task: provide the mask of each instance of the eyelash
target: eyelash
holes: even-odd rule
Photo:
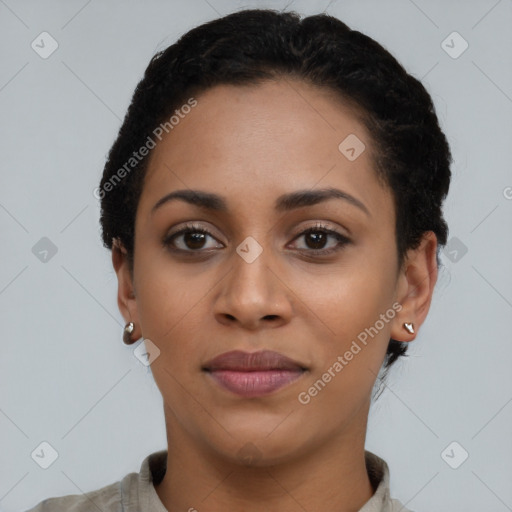
[[[336,246],[329,249],[300,249],[299,252],[311,254],[315,256],[326,256],[335,253],[351,242],[348,238],[318,222],[316,225],[305,230],[298,234],[293,240],[295,240],[303,236],[313,233],[321,232],[325,234],[333,236],[340,243]],[[208,252],[208,250],[189,250],[179,249],[172,246],[172,241],[179,236],[188,233],[200,233],[208,235],[213,238],[215,238],[209,231],[202,227],[193,223],[191,224],[186,224],[184,228],[165,237],[163,241],[163,245],[172,251],[190,256],[195,256],[200,253]]]

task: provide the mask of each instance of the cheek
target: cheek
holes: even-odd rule
[[[341,289],[333,287],[329,289],[323,299],[323,306],[317,309],[318,314],[335,334],[330,333],[328,338],[319,336],[316,345],[316,364],[310,377],[302,388],[302,400],[309,400],[310,405],[305,406],[305,410],[311,411],[311,421],[316,424],[325,423],[324,428],[333,427],[353,416],[370,397],[376,379],[383,361],[389,341],[389,330],[394,313],[376,281],[370,286],[368,282],[359,280],[353,273],[346,282],[347,286]],[[381,319],[381,313],[387,316],[387,323]],[[318,422],[314,418],[322,418]]]
[[[157,346],[160,351],[159,357],[151,364],[156,379],[158,374],[165,368],[174,375],[191,364],[186,362],[199,347],[194,347],[192,343],[197,343],[202,339],[200,329],[201,316],[202,301],[207,299],[206,295],[211,286],[207,286],[201,279],[191,277],[182,272],[172,271],[169,264],[158,264],[157,258],[151,261],[155,262],[143,268],[144,262],[141,257],[139,270],[140,282],[137,288],[137,307],[141,326],[144,338],[149,339]],[[164,379],[169,378],[163,374]]]
[[[170,272],[163,269],[160,273],[155,265],[146,274],[140,292],[139,314],[144,336],[152,341],[161,352],[151,365],[151,372],[166,404],[179,416],[184,410],[193,409],[195,401],[191,399],[191,395],[202,404],[203,401],[197,388],[197,374],[199,370],[201,350],[205,343],[205,329],[201,326],[205,316],[203,301],[208,299],[204,296],[210,288],[196,278],[185,277],[178,272]],[[199,409],[195,414],[203,414]]]
[[[319,287],[309,286],[308,305],[329,329],[322,329],[327,335],[319,336],[317,358],[318,364],[314,377],[315,381],[330,369],[331,373],[325,376],[330,390],[324,397],[325,401],[337,400],[349,390],[360,398],[370,390],[382,364],[388,346],[391,324],[397,312],[392,308],[394,287],[393,254],[388,258],[382,257],[383,252],[379,252],[375,248],[371,251],[361,251],[351,266],[333,273],[328,279],[323,278]]]
[[[301,287],[304,301],[312,312],[316,314],[328,330],[333,341],[347,341],[355,337],[361,332],[373,325],[391,306],[395,284],[390,271],[391,266],[383,259],[373,262],[361,255],[354,264],[337,270],[330,271],[328,275],[317,277]]]

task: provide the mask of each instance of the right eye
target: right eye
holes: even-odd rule
[[[182,229],[165,237],[163,241],[163,245],[173,251],[176,251],[184,253],[191,253],[204,252],[205,246],[205,240],[209,237],[213,238],[213,235],[206,229],[198,225],[192,224],[188,224]],[[211,249],[211,247],[206,249]]]

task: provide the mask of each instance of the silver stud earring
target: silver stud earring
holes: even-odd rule
[[[415,333],[413,323],[407,323],[407,322],[403,324],[404,328],[411,334],[413,334]]]
[[[132,340],[131,335],[133,333],[134,329],[134,322],[130,322],[125,325],[125,326],[123,334],[123,342],[128,345],[129,345],[133,344],[135,340]]]

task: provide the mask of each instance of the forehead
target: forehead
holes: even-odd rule
[[[370,136],[358,116],[358,112],[335,96],[331,91],[291,79],[282,79],[249,86],[220,85],[212,88],[196,97],[197,105],[180,116],[179,121],[165,132],[150,155],[144,187],[139,206],[141,214],[148,215],[154,204],[166,193],[180,189],[195,189],[208,191],[226,197],[229,209],[239,213],[250,207],[265,210],[273,208],[277,197],[295,190],[337,187],[360,199],[371,211],[393,213],[390,192],[381,186],[375,174]]]

